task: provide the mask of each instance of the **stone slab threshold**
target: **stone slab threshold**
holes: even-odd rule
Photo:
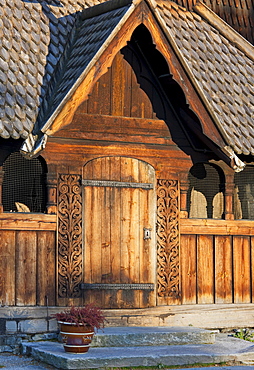
[[[203,329],[191,327],[187,328],[183,327],[112,327],[107,327],[102,330],[104,331],[99,330],[94,337],[92,343],[92,347],[115,347],[138,346],[153,346],[172,345],[179,344],[183,345],[188,344],[200,344],[215,343],[215,332]]]
[[[23,342],[22,347],[22,353],[59,369],[102,369],[112,367],[125,367],[148,366],[160,367],[167,366],[204,364],[211,363],[217,364],[225,362],[247,364],[249,365],[254,364],[254,343],[231,337],[225,334],[216,334],[216,339],[214,344],[197,344],[175,345],[139,346],[111,347],[93,347],[85,354],[67,354],[64,350],[62,344],[57,342]]]

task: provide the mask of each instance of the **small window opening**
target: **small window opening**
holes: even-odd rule
[[[250,166],[246,166],[246,168],[241,172],[235,174],[235,183],[233,208],[234,210],[234,219],[249,219],[254,220],[254,167]]]
[[[3,181],[2,194],[3,209],[7,212],[44,212],[46,204],[46,196],[45,198],[46,190],[45,181],[46,165],[42,158],[40,157],[29,160],[24,158],[18,151],[10,155],[3,164],[4,177]]]
[[[224,174],[220,168],[214,165],[203,163],[199,163],[194,165],[191,169],[189,173],[189,180],[188,201],[187,199],[189,218],[210,218],[219,219],[223,218],[224,214],[224,204],[225,182]]]

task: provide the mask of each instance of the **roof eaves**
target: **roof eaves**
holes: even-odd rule
[[[211,24],[215,28],[226,38],[245,54],[247,56],[254,61],[254,46],[249,42],[227,23],[202,2],[199,0],[193,8],[197,13]]]
[[[80,20],[82,21],[109,12],[131,4],[133,0],[112,0],[110,1],[106,1],[92,7],[87,8],[83,10],[80,16]]]
[[[201,87],[197,81],[191,69],[187,63],[182,53],[170,31],[167,26],[166,22],[161,16],[159,11],[156,6],[154,9],[154,13],[157,20],[161,26],[168,40],[184,68],[191,81],[200,97],[208,111],[215,124],[218,128],[222,136],[226,143],[230,143],[230,139],[227,134],[217,117],[214,113],[213,109],[209,101],[205,95]],[[242,171],[245,165],[236,155],[233,150],[230,146],[226,146],[220,149],[228,155],[232,162],[232,168],[237,172]],[[149,2],[150,0],[146,0]]]

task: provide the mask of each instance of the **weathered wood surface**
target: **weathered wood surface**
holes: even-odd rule
[[[187,234],[191,235],[196,234],[198,229],[198,234],[209,235],[247,235],[254,236],[254,220],[227,220],[205,219],[181,219],[181,234]]]
[[[181,221],[180,253],[181,255],[181,263],[180,267],[181,271],[182,299],[182,304],[196,303],[201,304],[218,303],[250,303],[254,300],[252,283],[252,270],[253,262],[252,258],[253,238],[253,221],[226,221],[227,226],[223,220],[190,220],[185,219]],[[232,230],[232,236],[228,235],[229,229]],[[215,231],[215,225],[217,225],[217,235]],[[187,234],[183,233],[183,230],[190,232]],[[202,225],[198,225],[198,221]]]
[[[103,307],[126,307],[145,307],[155,305],[155,292],[138,289],[110,289],[110,284],[133,284],[146,283],[155,284],[155,215],[148,210],[154,209],[154,189],[128,188],[109,186],[84,186],[84,193],[84,272],[84,281],[88,284],[109,284],[109,289],[89,289],[84,292],[84,302],[95,301]],[[139,183],[154,183],[154,174],[149,165],[138,160],[124,157],[103,157],[90,162],[84,167],[83,178],[85,179],[117,181]],[[144,227],[152,229],[152,239],[144,240]]]
[[[56,272],[55,231],[43,230],[24,230],[0,230],[0,301],[2,305],[15,305],[19,306],[32,305],[56,305]]]
[[[9,213],[0,213],[0,230],[45,230],[52,231],[56,230],[56,226],[57,216],[55,215],[44,214],[28,213],[22,213],[13,212]]]

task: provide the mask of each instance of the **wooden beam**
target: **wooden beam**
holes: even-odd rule
[[[0,230],[50,230],[55,231],[57,224],[57,216],[55,215],[42,214],[28,213],[23,213],[11,212],[9,213],[0,213]]]
[[[204,219],[180,219],[180,230],[181,234],[192,235],[197,234],[202,235],[254,235],[254,221],[250,220],[226,220]]]

